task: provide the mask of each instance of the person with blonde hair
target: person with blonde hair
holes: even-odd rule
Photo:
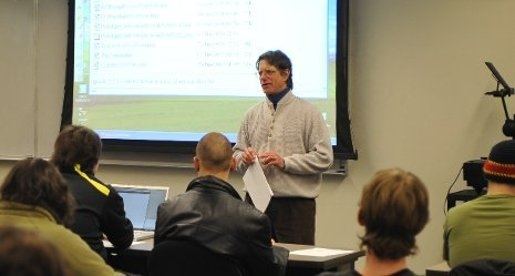
[[[365,227],[365,233],[361,238],[361,247],[366,250],[365,265],[361,271],[352,271],[346,274],[336,273],[324,273],[319,276],[353,275],[376,276],[382,275],[409,276],[416,275],[407,268],[406,257],[415,254],[417,250],[415,236],[420,233],[428,221],[429,215],[428,205],[429,201],[428,191],[420,179],[414,174],[398,168],[379,170],[373,178],[363,189],[359,205],[358,218],[359,224]]]
[[[361,275],[415,275],[407,267],[406,260],[407,256],[415,254],[417,249],[415,236],[420,233],[429,220],[429,198],[427,190],[423,183],[415,174],[397,168],[378,171],[372,180],[363,189],[358,216],[359,223],[365,227],[365,234],[361,238],[361,247],[366,248],[366,262]]]

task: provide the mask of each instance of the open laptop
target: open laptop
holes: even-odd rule
[[[137,241],[153,238],[154,236],[155,225],[157,217],[157,207],[168,198],[169,188],[162,186],[136,186],[113,184],[111,184],[123,199],[126,215],[132,222],[134,229],[134,240]]]

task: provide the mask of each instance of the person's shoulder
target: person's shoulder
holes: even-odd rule
[[[311,102],[307,100],[297,96],[293,94],[292,97],[291,102],[297,106],[298,108],[303,110],[303,113],[313,114],[320,114],[320,112],[317,106]]]
[[[481,197],[464,203],[454,207],[450,209],[447,215],[447,221],[452,221],[464,217],[468,216],[469,213],[474,212],[474,208],[479,205],[481,205],[484,199]]]
[[[241,201],[237,203],[240,211],[239,214],[240,218],[248,223],[253,222],[258,225],[264,229],[265,229],[270,226],[270,222],[268,216],[259,210],[254,206],[248,203],[248,202]]]
[[[183,197],[184,199],[185,194],[184,193],[182,194],[176,195],[169,198],[160,204],[158,206],[158,210],[167,210],[174,207]]]
[[[48,222],[46,223],[40,223],[38,226],[38,232],[40,233],[48,239],[54,241],[59,246],[65,247],[71,245],[82,242],[82,239],[70,230],[62,225],[55,223]]]
[[[62,252],[72,271],[77,275],[114,275],[114,271],[110,267],[105,264],[98,254],[91,250],[88,244],[76,234],[62,225],[53,223],[38,224],[38,233],[43,237],[51,242],[58,250]],[[69,253],[73,251],[73,255]]]
[[[267,217],[266,215],[259,210],[254,206],[247,202],[241,200],[235,199],[234,199],[237,205],[238,204],[243,212],[248,213],[248,214],[257,218]]]
[[[224,210],[227,216],[237,220],[237,221],[248,222],[257,221],[260,223],[264,223],[268,221],[268,217],[254,206],[247,202],[227,194],[219,194],[221,197],[219,202],[223,202]]]
[[[192,209],[193,203],[195,203],[199,200],[198,196],[199,194],[195,191],[189,191],[173,196],[165,200],[165,201],[158,205],[158,215],[161,214],[161,215],[187,211]]]
[[[246,117],[251,116],[257,113],[261,112],[261,110],[266,107],[267,107],[267,104],[265,100],[263,100],[256,103],[249,107],[245,113],[245,115]]]
[[[109,192],[108,197],[121,198],[121,197],[117,189],[113,186],[109,184],[106,184],[100,181],[98,182],[102,184],[109,190]]]

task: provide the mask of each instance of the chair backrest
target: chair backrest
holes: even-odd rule
[[[459,265],[451,269],[449,275],[454,276],[477,275],[503,276],[515,276],[515,263],[509,261],[489,259],[480,259],[468,262]]]
[[[208,249],[192,241],[182,240],[167,240],[155,246],[151,252],[148,262],[148,267],[149,275],[154,276],[168,275],[181,276],[210,275],[239,276],[243,276],[247,275],[243,266],[236,260],[226,256],[215,253]]]

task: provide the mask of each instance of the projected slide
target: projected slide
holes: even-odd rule
[[[256,72],[255,63],[258,56],[265,51],[279,49],[286,53],[292,61],[293,69],[294,94],[311,101],[322,111],[334,137],[335,107],[336,0],[129,0],[125,1],[109,0],[75,0],[74,91],[73,122],[89,126],[99,132],[104,139],[195,141],[205,133],[211,131],[225,132],[234,142],[241,121],[247,109],[264,98]]]

